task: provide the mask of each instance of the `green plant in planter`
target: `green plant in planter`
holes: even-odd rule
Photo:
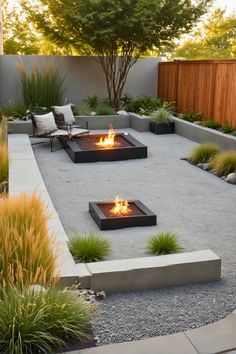
[[[92,95],[94,96],[88,96],[86,100],[84,100],[88,105],[91,109],[93,111],[95,111],[99,104],[99,99],[97,95]]]
[[[21,119],[25,119],[27,115],[27,108],[23,103],[21,104],[13,104],[10,102],[1,107],[4,115],[5,117],[14,119],[17,118]]]
[[[197,146],[193,148],[189,156],[188,155],[188,160],[196,164],[201,163],[205,163],[209,161],[212,157],[218,153],[219,153],[219,146],[215,144],[210,143],[206,143]]]
[[[180,117],[182,119],[193,123],[194,122],[200,120],[201,116],[201,113],[194,111],[191,111],[183,113]]]
[[[86,235],[77,235],[70,240],[68,244],[69,249],[71,253],[78,262],[94,262],[103,260],[110,253],[111,247],[110,242],[105,236],[98,234],[90,234]]]
[[[177,235],[173,233],[169,232],[162,232],[152,235],[151,238],[148,240],[147,245],[147,249],[150,254],[159,255],[169,254],[176,253],[182,250],[182,247],[178,240]]]
[[[151,113],[151,122],[158,124],[159,123],[167,123],[167,125],[170,121],[171,115],[173,111],[172,110],[170,107],[162,107]]]
[[[213,120],[207,119],[206,120],[202,120],[201,122],[201,126],[213,129],[217,129],[218,128],[218,124]]]
[[[96,109],[97,116],[98,115],[114,115],[116,113],[114,109],[115,108],[110,107],[112,106],[107,105],[103,104],[105,105],[98,106]]]
[[[92,110],[91,110],[90,106],[86,103],[83,103],[78,106],[74,107],[74,114],[79,116],[90,115]]]
[[[230,134],[234,132],[234,129],[230,127],[228,123],[226,122],[227,123],[223,124],[222,129],[223,133],[228,134]]]
[[[216,174],[220,176],[224,175],[228,175],[228,174],[236,171],[236,150],[231,150],[233,151],[227,151],[221,152],[214,157],[210,162],[210,166]]]

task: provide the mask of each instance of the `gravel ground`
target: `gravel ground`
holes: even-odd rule
[[[111,239],[113,251],[109,259],[115,259],[145,256],[145,242],[152,233],[159,231],[172,231],[177,233],[186,251],[210,248],[222,258],[222,281],[214,283],[124,294],[108,295],[106,300],[102,303],[94,319],[93,326],[95,335],[99,337],[100,345],[116,342],[121,342],[177,332],[207,324],[224,317],[236,308],[236,187],[225,182],[207,172],[203,171],[180,159],[186,156],[195,143],[177,135],[167,135],[159,136],[149,133],[140,133],[127,128],[127,131],[148,146],[149,155],[148,159],[80,164],[73,164],[63,149],[50,154],[48,143],[34,145],[35,156],[51,197],[69,237],[77,232],[99,231],[88,212],[88,202],[95,200],[113,200],[117,194],[128,199],[139,199],[157,214],[157,226],[125,229],[103,232]]]

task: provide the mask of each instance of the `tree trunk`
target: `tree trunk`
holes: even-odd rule
[[[117,56],[119,57],[111,56],[99,56],[98,61],[102,67],[105,75],[108,95],[109,100],[112,107],[117,111],[119,110],[120,106],[120,101],[129,70],[134,65],[138,58],[138,57],[133,58],[129,56]]]

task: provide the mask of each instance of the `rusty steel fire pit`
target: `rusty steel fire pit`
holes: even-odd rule
[[[102,230],[108,230],[139,226],[151,226],[156,225],[156,215],[149,209],[139,200],[129,200],[131,201],[126,201],[129,212],[125,215],[121,213],[121,214],[116,215],[112,212],[115,208],[116,202],[110,202],[112,201],[104,202],[89,202],[89,211],[92,217],[98,226]]]
[[[147,158],[147,147],[141,143],[129,134],[121,133],[116,133],[115,136],[115,142],[113,146],[109,145],[105,146],[100,146],[99,141],[106,138],[106,134],[90,134],[83,136],[74,137],[71,140],[67,137],[60,137],[61,144],[63,146],[73,162],[78,163],[88,162],[105,161],[112,161],[133,159],[142,158]]]

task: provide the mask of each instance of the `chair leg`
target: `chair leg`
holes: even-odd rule
[[[55,138],[51,137],[50,136],[50,140],[51,152],[53,152],[52,145],[53,147],[53,139]]]

